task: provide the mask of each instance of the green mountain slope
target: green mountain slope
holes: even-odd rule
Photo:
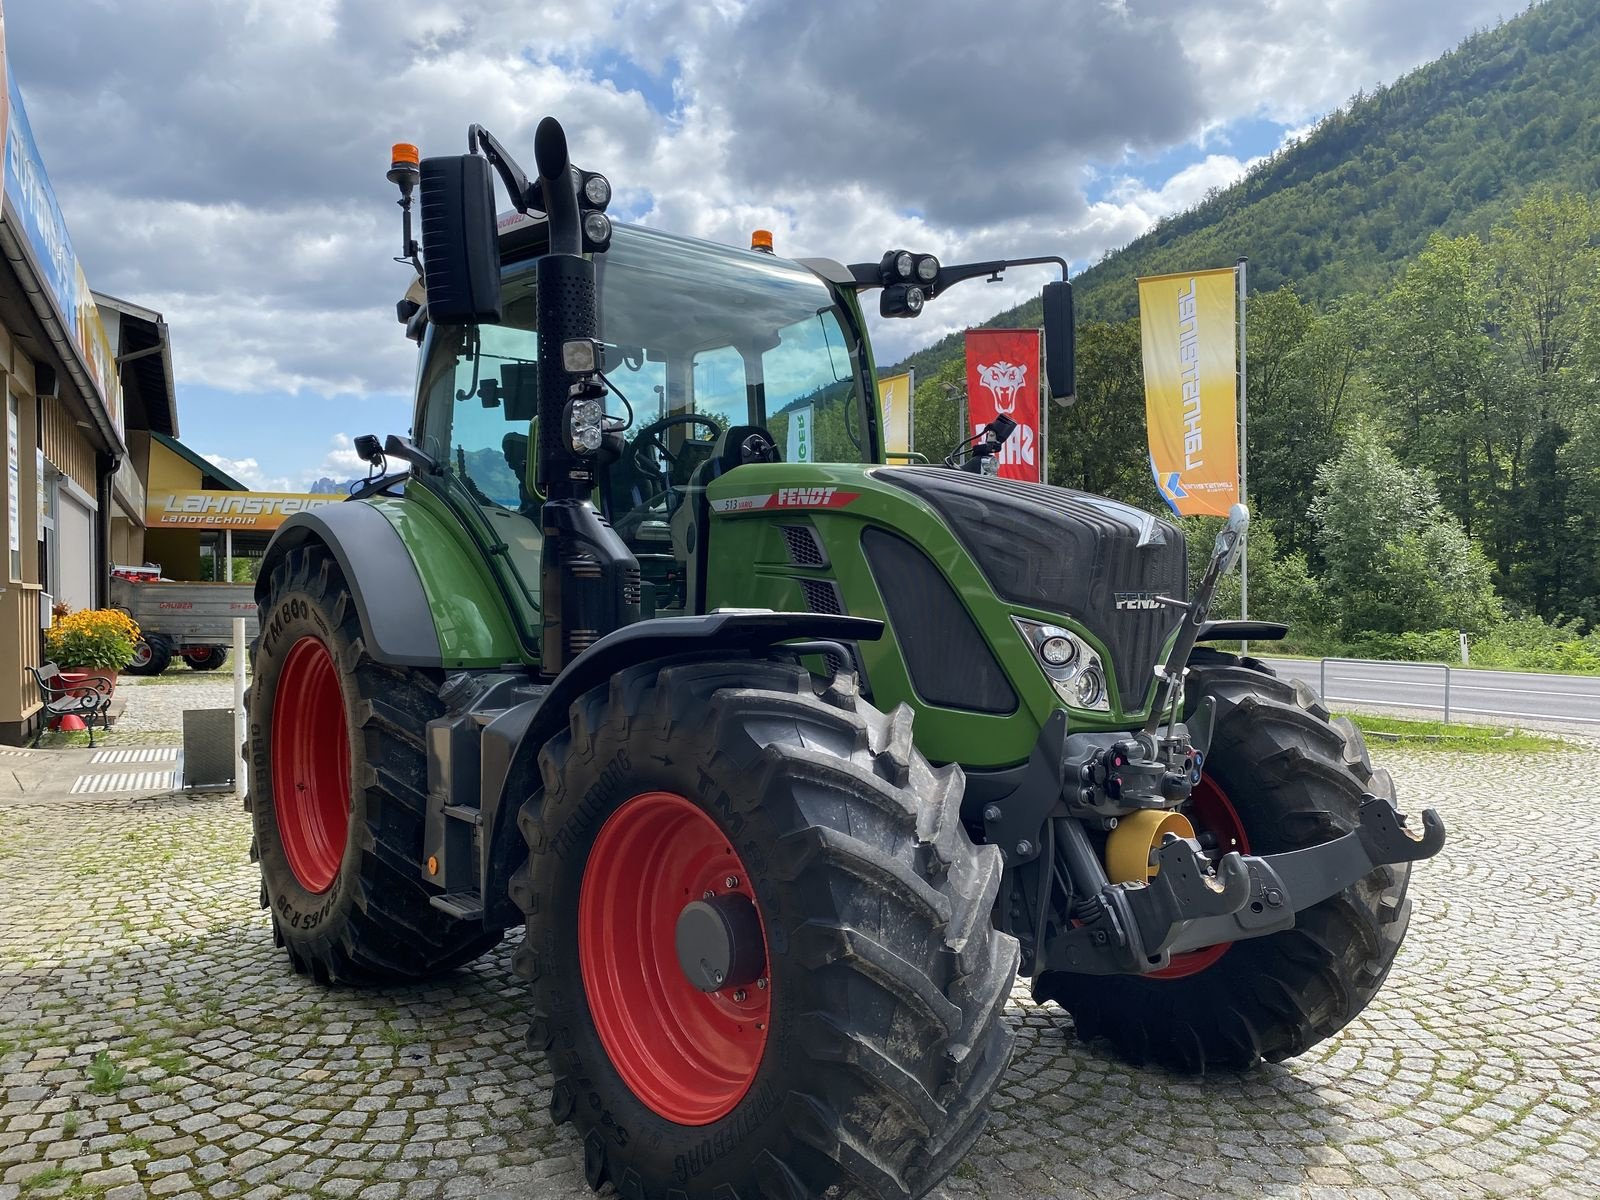
[[[1136,313],[1136,276],[1230,264],[1248,254],[1252,292],[1269,291],[1291,282],[1302,297],[1320,303],[1348,293],[1375,293],[1390,284],[1399,266],[1422,250],[1430,234],[1486,233],[1534,186],[1542,183],[1589,192],[1600,190],[1600,5],[1591,0],[1548,0],[1498,28],[1475,35],[1449,54],[1330,115],[1308,137],[1257,166],[1246,178],[1183,214],[1163,220],[1155,228],[1078,276],[1074,284],[1080,320],[1119,320]],[[962,353],[959,333],[910,356],[905,362],[926,376]],[[995,315],[986,326],[1033,325],[1039,322],[1038,301]]]

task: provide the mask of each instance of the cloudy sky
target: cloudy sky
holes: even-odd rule
[[[7,67],[18,77],[41,151],[91,286],[164,311],[172,327],[183,440],[256,486],[295,489],[321,475],[361,475],[349,438],[408,428],[414,350],[393,318],[409,270],[390,261],[400,242],[394,189],[384,178],[392,141],[417,141],[426,153],[461,153],[467,124],[480,121],[531,165],[532,129],[546,113],[563,119],[579,164],[606,172],[618,190],[613,216],[741,245],[756,226],[774,230],[779,253],[861,261],[899,244],[957,260],[1058,252],[1080,266],[1138,235],[1159,216],[1185,208],[1356,92],[1397,76],[1523,6],[1519,0],[931,0],[918,4],[828,0],[482,0],[4,0]],[[918,322],[883,322],[875,332],[883,362],[1013,303],[1048,276],[1018,272],[1004,285],[969,284],[940,298]]]

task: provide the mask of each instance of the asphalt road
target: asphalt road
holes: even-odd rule
[[[1449,671],[1450,715],[1488,716],[1600,726],[1600,676],[1576,676],[1461,669]],[[1282,676],[1298,678],[1324,693],[1325,699],[1413,709],[1444,709],[1446,671],[1440,664],[1328,660],[1324,675],[1317,660],[1266,659]]]

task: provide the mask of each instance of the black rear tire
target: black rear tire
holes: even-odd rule
[[[1071,1014],[1080,1039],[1105,1038],[1120,1057],[1134,1064],[1155,1063],[1183,1073],[1244,1069],[1263,1059],[1274,1062],[1302,1054],[1344,1027],[1370,1003],[1390,969],[1409,925],[1409,864],[1381,867],[1355,885],[1298,914],[1295,928],[1233,944],[1212,965],[1185,977],[1090,976],[1048,971],[1035,980],[1035,997],[1056,1000]],[[1232,803],[1254,854],[1276,854],[1326,842],[1354,828],[1364,792],[1396,800],[1389,772],[1373,768],[1360,732],[1347,720],[1330,721],[1327,709],[1307,686],[1279,679],[1260,661],[1202,649],[1191,660],[1187,699],[1190,711],[1203,695],[1216,698],[1219,723],[1204,769]]]
[[[933,770],[912,746],[910,709],[884,715],[860,700],[848,676],[820,691],[804,669],[763,660],[634,667],[574,703],[571,728],[549,741],[540,757],[543,785],[520,813],[530,859],[512,882],[512,896],[527,915],[527,934],[512,963],[532,984],[535,1015],[527,1037],[553,1071],[552,1116],[578,1124],[590,1186],[610,1183],[633,1200],[795,1199],[844,1194],[903,1200],[923,1195],[952,1169],[977,1138],[1009,1059],[1012,1038],[1002,1016],[1017,966],[1017,943],[989,924],[1002,870],[997,849],[972,845],[958,817],[964,778],[955,766]],[[582,976],[579,911],[595,838],[622,805],[664,792],[686,799],[709,817],[750,868],[768,946],[771,1034],[735,1107],[707,1124],[669,1121],[629,1088],[604,1046]]]
[[[184,658],[190,668],[197,671],[213,671],[218,669],[225,663],[228,653],[227,646],[206,646],[202,653],[193,655],[185,654]]]
[[[262,869],[261,906],[271,909],[275,943],[284,947],[296,971],[326,982],[366,985],[423,978],[473,961],[495,945],[503,934],[434,909],[420,873],[427,783],[424,735],[426,721],[441,714],[437,672],[383,666],[367,655],[351,590],[332,558],[321,546],[293,549],[272,574],[262,616],[249,704],[250,791],[246,803],[255,827],[251,853]],[[279,706],[279,688],[290,653],[309,638],[327,650],[336,669],[348,758],[348,775],[337,777],[347,822],[334,876],[324,888],[308,886],[291,864],[278,804],[294,805],[297,783],[287,778],[275,793],[273,748],[276,722],[292,729],[293,715]],[[336,739],[340,731],[331,722],[323,738]]]
[[[159,634],[149,634],[135,646],[135,658],[124,670],[130,674],[138,676],[156,676],[165,671],[170,664],[173,653],[173,646],[165,637]]]

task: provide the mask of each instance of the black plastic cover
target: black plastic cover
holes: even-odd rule
[[[966,711],[1007,714],[1017,710],[1018,698],[979,628],[943,573],[916,545],[897,535],[875,527],[862,533],[862,548],[883,601],[913,687],[920,698],[932,705]]]
[[[420,222],[429,320],[435,324],[499,323],[501,316],[498,236],[494,208],[493,182],[488,161],[476,155],[427,157],[420,162]]]
[[[912,492],[935,509],[969,552],[998,596],[1009,601],[1076,618],[1106,644],[1125,706],[1139,708],[1150,686],[1160,649],[1176,624],[1176,612],[1153,603],[1154,595],[1188,598],[1184,534],[1171,524],[1120,502],[1072,490],[938,468],[912,467],[879,472],[877,477]]]

